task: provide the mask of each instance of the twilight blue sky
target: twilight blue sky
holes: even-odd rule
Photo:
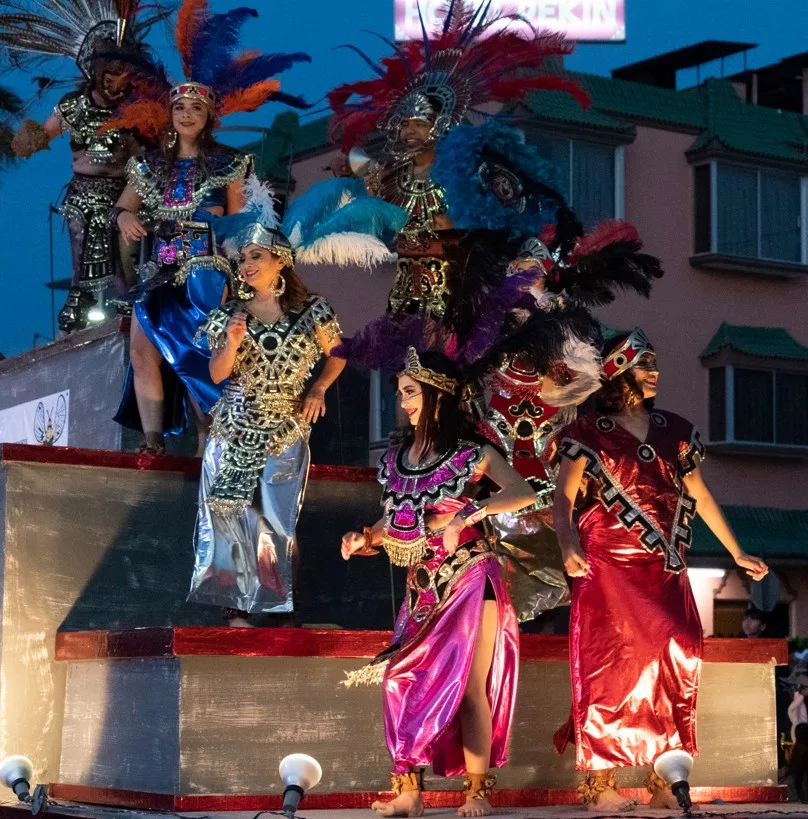
[[[619,66],[706,39],[727,39],[759,44],[747,57],[750,69],[808,50],[808,3],[804,0],[627,0],[627,40],[625,44],[581,45],[567,63],[570,69],[601,74]],[[48,210],[50,202],[56,202],[70,175],[70,155],[66,137],[60,138],[46,151],[0,174],[0,230],[3,257],[0,267],[4,294],[0,302],[0,351],[10,356],[31,348],[36,332],[47,340],[51,334],[51,292],[44,286],[49,278]],[[393,0],[234,0],[211,0],[215,11],[246,4],[254,6],[261,15],[245,27],[245,46],[270,51],[304,51],[312,54],[313,64],[299,66],[282,75],[284,91],[305,94],[311,102],[318,99],[336,83],[368,76],[368,71],[356,55],[346,50],[332,50],[343,42],[359,45],[375,58],[384,54],[384,44],[359,30],[368,29],[393,37]],[[69,276],[68,243],[59,217],[54,218],[55,278]],[[226,125],[267,126],[280,108],[270,104],[254,114],[230,117]],[[27,75],[17,73],[0,74],[0,81],[28,100],[34,91]],[[178,68],[165,33],[159,31],[153,39],[160,57],[173,69]],[[58,98],[58,94],[31,105],[25,115],[42,121]],[[249,141],[251,134],[227,133],[224,140],[236,145]],[[741,56],[728,59],[726,69],[729,74],[744,68]],[[57,291],[56,310],[60,308],[64,293]],[[708,73],[718,74],[719,66],[708,66]]]

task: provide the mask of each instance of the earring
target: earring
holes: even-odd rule
[[[279,281],[275,288],[272,290],[273,296],[279,297],[285,293],[287,284],[286,279],[281,275],[279,275]]]
[[[439,417],[439,413],[441,398],[439,395],[433,413],[433,421],[437,422]]]
[[[255,290],[244,282],[239,276],[236,276],[236,294],[239,300],[243,301],[247,301],[253,298],[255,294]]]
[[[639,401],[638,397],[634,391],[630,391],[626,399],[626,403],[629,408],[635,407]]]
[[[168,138],[166,144],[169,149],[173,149],[177,142],[177,132],[174,128],[170,129]]]

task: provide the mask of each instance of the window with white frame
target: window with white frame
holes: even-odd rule
[[[737,257],[793,263],[806,263],[806,245],[804,225],[805,179],[797,174],[714,161],[694,168],[695,212],[695,254],[710,253]]]
[[[556,137],[532,133],[529,138],[547,160],[554,163],[560,172],[562,183],[561,191],[587,230],[602,220],[623,217],[623,148],[597,143]]]
[[[736,443],[786,447],[808,447],[808,373],[789,372],[780,370],[744,368],[729,366],[709,368],[709,435],[711,443]]]

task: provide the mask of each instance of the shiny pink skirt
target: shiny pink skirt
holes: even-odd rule
[[[429,548],[422,561],[408,568],[408,599],[403,603],[395,629],[395,643],[400,646],[391,657],[383,681],[384,713],[386,739],[396,772],[405,772],[411,767],[431,765],[436,775],[457,776],[466,772],[458,711],[466,688],[487,587],[497,602],[498,627],[487,692],[492,714],[492,743],[490,768],[506,765],[518,676],[519,638],[515,613],[502,582],[498,562],[486,541],[474,529],[465,530],[456,554],[448,559],[440,535],[429,539]]]
[[[597,506],[583,516],[579,524],[581,546],[591,567],[588,576],[573,581],[570,621],[570,666],[573,702],[570,722],[556,733],[555,743],[559,752],[573,739],[576,747],[576,768],[583,771],[652,764],[663,751],[680,748],[696,756],[696,702],[702,662],[702,626],[686,571],[676,575],[665,570],[663,553],[646,551],[621,523]]]

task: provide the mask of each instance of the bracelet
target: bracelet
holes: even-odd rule
[[[362,534],[365,539],[365,548],[373,548],[372,537],[373,531],[371,526],[365,526],[362,530]]]
[[[481,521],[487,514],[486,509],[475,502],[473,500],[460,510],[457,516],[469,526],[472,526]]]
[[[125,212],[130,213],[132,212],[127,209],[119,206],[114,206],[110,212],[109,221],[110,226],[117,229],[118,227],[118,219],[121,213]]]

